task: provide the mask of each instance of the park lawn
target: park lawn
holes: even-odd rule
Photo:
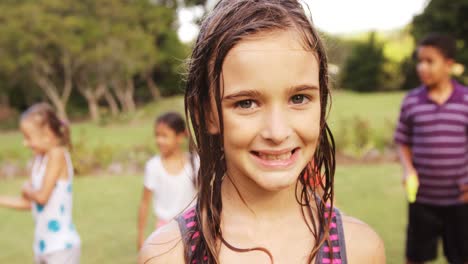
[[[136,263],[136,242],[137,210],[142,188],[142,178],[137,176],[117,176],[113,177],[99,176],[76,178],[74,182],[74,220],[82,240],[82,263]],[[33,221],[30,212],[20,212],[0,208],[0,263],[31,263],[32,255]],[[25,178],[0,182],[0,194],[16,194]],[[154,217],[150,216],[147,233],[150,234]]]
[[[142,188],[142,176],[95,176],[75,178],[75,204],[74,219],[83,241],[82,263],[90,264],[107,263],[135,263],[136,251],[136,230],[137,210]],[[400,182],[400,169],[398,164],[367,164],[365,165],[349,165],[339,166],[336,177],[336,202],[344,213],[357,217],[372,226],[383,239],[386,247],[387,263],[403,263],[406,216],[406,204]],[[32,251],[31,247],[33,231],[33,223],[29,213],[17,212],[5,209],[0,209],[0,263],[31,263]],[[12,194],[16,193],[24,179],[0,181],[0,194]],[[440,259],[436,263],[445,263]],[[152,227],[148,226],[148,234]],[[361,243],[357,239],[354,243]]]
[[[337,123],[341,120],[356,117],[360,117],[367,120],[377,129],[385,128],[385,122],[395,122],[399,112],[401,102],[405,94],[404,92],[388,92],[384,93],[380,92],[376,93],[359,93],[340,90],[332,91],[331,113],[330,111],[329,120],[331,127],[341,125]]]

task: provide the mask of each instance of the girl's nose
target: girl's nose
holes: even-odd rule
[[[276,107],[264,116],[263,124],[263,128],[261,132],[261,137],[276,144],[280,144],[291,136],[293,130],[288,119],[287,114],[287,110],[280,107]]]

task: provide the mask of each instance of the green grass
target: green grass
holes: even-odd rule
[[[376,127],[383,127],[385,121],[395,121],[399,112],[400,105],[405,92],[368,93],[358,93],[339,90],[337,91],[333,91],[332,96],[332,102],[330,116],[330,123],[332,126],[341,125],[336,123],[341,119],[352,118],[358,116],[365,118]]]
[[[338,163],[338,171],[335,179],[336,201],[338,207],[345,213],[361,220],[370,225],[381,236],[384,241],[386,250],[387,263],[391,264],[404,263],[404,252],[407,215],[407,204],[401,183],[401,170],[399,164],[380,164],[362,165],[340,166]],[[439,253],[439,259],[431,263],[436,263],[440,264],[445,263]]]
[[[142,178],[137,176],[118,176],[114,177],[84,177],[76,179],[74,191],[75,207],[74,218],[83,243],[82,263],[135,263],[136,251],[136,220],[138,203],[140,198],[142,183]],[[403,191],[400,182],[400,168],[398,164],[375,165],[355,165],[339,166],[336,177],[336,201],[341,210],[347,214],[356,217],[372,226],[383,239],[385,243],[388,264],[403,263],[406,219],[406,204]],[[33,224],[31,216],[28,212],[17,212],[0,208],[0,263],[31,263],[32,249]],[[21,187],[22,179],[0,182],[0,194],[13,194]],[[440,257],[436,263],[445,263]],[[354,243],[360,243],[357,239]]]
[[[364,94],[338,90],[333,92],[331,110],[328,119],[329,124],[334,136],[338,151],[352,156],[359,157],[372,149],[383,151],[393,144],[392,137],[399,111],[400,105],[404,95],[404,92],[380,93],[364,93]]]
[[[359,93],[344,91],[335,91],[332,96],[331,110],[329,116],[329,123],[333,133],[345,127],[350,125],[345,122],[358,118],[366,120],[370,125],[372,129],[379,133],[388,133],[389,128],[393,129],[399,114],[400,105],[404,95],[404,92],[372,93]]]
[[[142,178],[134,176],[120,176],[118,177],[84,177],[75,179],[74,192],[74,220],[82,240],[82,263],[136,263],[136,241],[137,210],[142,188]],[[33,222],[30,212],[21,212],[0,208],[0,263],[32,263],[32,254]],[[14,194],[21,188],[22,179],[0,182],[0,194]],[[146,232],[150,233],[152,227],[150,223]],[[154,224],[154,217],[150,217],[149,222]]]

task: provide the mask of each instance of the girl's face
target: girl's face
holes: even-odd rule
[[[23,135],[23,144],[30,149],[36,154],[41,155],[46,153],[51,147],[51,143],[53,140],[53,133],[45,126],[41,126],[37,124],[38,123],[31,119],[25,119],[20,122],[20,129]]]
[[[312,159],[319,137],[320,121],[319,65],[314,52],[304,50],[300,37],[296,32],[292,31],[276,31],[251,37],[240,42],[227,55],[223,65],[222,77],[223,81],[223,96],[221,104],[224,122],[224,149],[228,174],[241,184],[253,183],[260,188],[269,191],[280,190],[295,184],[299,174]],[[217,123],[210,122],[210,133],[219,133]]]
[[[418,48],[417,53],[418,60],[417,67],[417,71],[420,79],[422,83],[428,86],[432,86],[437,84],[442,81],[449,76],[453,62],[452,60],[446,58],[437,48],[429,46],[422,46]]]
[[[168,126],[167,124],[161,122],[156,124],[155,129],[156,144],[162,156],[167,156],[171,155],[174,151],[178,149],[183,142],[184,134],[182,133],[177,134],[175,130]]]

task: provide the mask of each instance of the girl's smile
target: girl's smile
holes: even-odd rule
[[[258,164],[266,169],[273,169],[277,170],[284,169],[288,169],[294,165],[298,158],[299,154],[300,148],[288,148],[290,149],[276,150],[267,150],[251,151],[252,156]]]

